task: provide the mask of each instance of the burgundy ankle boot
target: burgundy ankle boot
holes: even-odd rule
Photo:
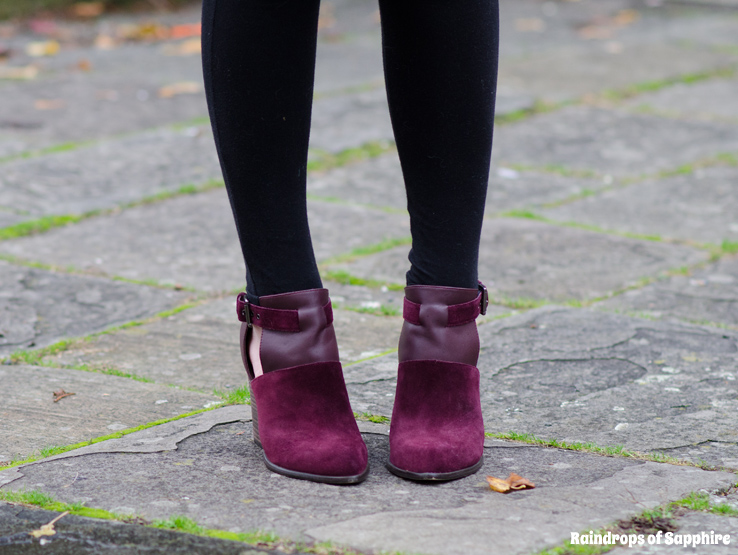
[[[406,286],[403,313],[404,321],[400,339],[398,379],[390,432],[390,461],[387,468],[395,474],[406,479],[425,481],[454,480],[474,473],[482,466],[484,435],[477,364],[480,346],[475,319],[486,312],[488,298],[486,289],[481,283],[478,289],[471,289],[435,286]]]
[[[349,401],[341,367],[334,328],[331,303],[326,288],[259,297],[259,305],[249,303],[244,293],[239,294],[237,301],[238,316],[241,321],[241,349],[250,384],[254,440],[264,451],[265,464],[270,470],[290,477],[334,484],[350,484],[362,482],[369,473],[367,449],[358,429]],[[259,349],[263,375],[256,376],[248,353],[253,325],[262,329]]]

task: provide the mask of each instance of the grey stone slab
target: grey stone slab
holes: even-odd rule
[[[54,524],[55,535],[37,539],[32,538],[28,533],[59,517],[60,513],[0,502],[0,545],[6,552],[18,555],[35,555],[39,554],[70,555],[117,554],[132,555],[143,552],[157,555],[198,553],[204,555],[238,555],[275,553],[238,542],[208,538],[167,530],[155,529],[143,526],[68,515],[64,516]]]
[[[16,127],[12,134],[13,143],[0,150],[2,156],[70,141],[83,141],[203,117],[207,114],[199,56],[183,57],[161,55],[161,45],[137,44],[122,47],[116,51],[96,52],[92,49],[80,49],[76,55],[81,59],[88,59],[93,66],[92,72],[83,72],[66,69],[42,74],[39,78],[31,81],[9,83],[0,87],[0,96],[7,114],[11,114]],[[160,88],[182,82],[192,83],[193,93],[177,94],[168,98],[158,96]],[[104,64],[97,59],[102,56],[116,56],[117,63]],[[38,101],[54,101],[51,109],[37,109]]]
[[[3,385],[3,396],[0,402],[0,453],[7,462],[15,457],[22,458],[47,447],[73,444],[120,430],[193,411],[220,401],[219,397],[114,376],[77,370],[19,365],[5,365],[0,367],[0,375]],[[76,394],[54,402],[53,392],[60,389]]]
[[[637,314],[651,319],[676,320],[722,324],[738,329],[738,270],[738,256],[725,256],[717,262],[687,276],[675,276],[663,281],[656,282],[641,289],[636,289],[598,303],[597,308]]]
[[[0,244],[0,251],[27,259],[62,265],[72,265],[78,268],[139,280],[152,279],[164,284],[179,284],[192,286],[204,291],[229,291],[243,286],[244,278],[243,262],[230,207],[224,189],[183,196],[152,204],[136,207],[108,216],[88,219],[76,225],[57,229],[43,235],[7,241]],[[390,238],[402,238],[409,235],[409,223],[406,216],[358,207],[311,201],[309,208],[312,235],[317,259],[323,260],[361,246],[371,245]]]
[[[623,89],[634,84],[671,78],[686,74],[699,73],[728,66],[736,62],[736,56],[705,47],[695,47],[687,48],[678,44],[658,43],[646,43],[639,41],[588,41],[580,40],[576,43],[537,52],[524,58],[503,58],[500,65],[499,83],[502,90],[508,93],[531,94],[548,102],[558,102],[612,89]]]
[[[735,481],[731,473],[711,473],[694,469],[520,445],[506,444],[485,449],[486,461],[483,470],[475,476],[430,487],[396,478],[384,468],[389,443],[385,435],[366,434],[372,471],[366,483],[350,488],[296,481],[270,473],[264,468],[260,450],[250,440],[249,423],[225,424],[179,442],[177,450],[152,453],[98,453],[41,462],[17,469],[23,476],[4,487],[14,489],[36,487],[64,501],[85,501],[87,505],[125,512],[135,512],[147,518],[165,518],[173,514],[184,514],[204,526],[238,530],[272,530],[283,536],[335,541],[364,549],[389,549],[431,553],[487,553],[494,532],[504,553],[527,553],[559,542],[575,530],[629,516],[699,488],[717,489]],[[491,492],[483,478],[484,474],[505,475],[514,470],[537,483],[535,490],[505,496]],[[497,532],[502,525],[514,532],[500,538]]]
[[[5,205],[23,213],[26,219],[53,214],[80,214],[93,210],[111,208],[162,192],[175,190],[184,185],[197,185],[222,176],[209,126],[191,126],[183,129],[162,129],[100,142],[76,150],[9,162],[3,165],[0,180],[0,197]]]
[[[373,141],[392,141],[394,137],[390,120],[385,91],[381,81],[375,87],[367,91],[346,95],[319,97],[314,101],[311,125],[310,147],[335,152]]]
[[[319,41],[317,48],[317,54],[314,91],[319,94],[359,87],[383,82],[383,70],[381,50],[381,37],[378,29],[366,32],[352,34],[339,41]]]
[[[0,295],[0,355],[8,354],[14,350],[44,346],[64,337],[82,336],[99,331],[110,326],[149,316],[182,303],[189,295],[185,293],[85,276],[62,274],[0,261],[0,281],[3,285]]]
[[[479,269],[480,279],[485,282],[493,295],[559,300],[595,298],[633,283],[642,278],[656,275],[667,269],[695,263],[707,259],[707,253],[687,247],[647,241],[642,241],[566,227],[561,227],[525,219],[500,218],[486,221],[482,233]],[[354,275],[402,284],[408,267],[407,247],[398,247],[348,263],[335,264],[334,268],[344,270]]]
[[[585,106],[574,106],[551,113],[536,116],[514,125],[497,127],[493,157],[498,165],[521,164],[536,167],[551,165],[618,176],[637,176],[675,168],[683,164],[738,148],[738,127],[715,123],[678,121],[646,115],[634,114]]]
[[[72,348],[46,357],[43,362],[54,366],[87,365],[93,368],[113,368],[161,383],[196,389],[206,392],[217,390],[227,392],[244,385],[247,379],[241,358],[239,334],[241,324],[236,317],[235,298],[231,297],[203,304],[157,321],[103,335],[91,340],[76,344]],[[337,309],[334,313],[334,321],[342,363],[348,363],[378,355],[396,347],[402,318],[378,316]]]
[[[573,442],[592,442],[604,446],[621,445],[636,451],[658,451],[697,446],[709,442],[726,443],[725,457],[713,460],[723,466],[735,465],[736,459],[727,444],[738,445],[735,419],[738,397],[735,382],[738,365],[738,336],[733,332],[680,324],[656,322],[580,309],[535,309],[479,328],[483,346],[479,365],[482,371],[482,397],[487,431],[528,433]]]
[[[403,175],[397,153],[390,153],[358,163],[322,172],[314,172],[309,177],[308,192],[316,197],[331,197],[372,206],[377,206],[405,211],[407,204]],[[490,176],[486,207],[487,213],[499,213],[511,210],[539,207],[548,203],[562,200],[585,191],[595,191],[607,185],[612,179],[586,179],[562,176],[550,173],[519,171],[504,167],[492,167]]]
[[[673,555],[684,553],[698,553],[706,555],[727,555],[735,552],[735,544],[738,537],[738,518],[699,512],[690,512],[676,519],[677,530],[670,538],[663,536],[658,538],[659,542],[652,545],[646,544],[642,546],[626,547],[619,547],[609,552],[614,555],[647,555],[654,554]],[[689,536],[690,546],[683,545],[685,536]],[[721,540],[726,536],[730,536],[727,544]],[[717,535],[722,535],[719,542],[713,537]],[[693,545],[697,537],[701,543]],[[676,544],[678,535],[682,544]],[[708,534],[703,538],[702,533]]]
[[[690,119],[699,119],[711,121],[738,123],[738,108],[734,100],[738,94],[738,79],[715,79],[691,84],[680,83],[653,93],[645,94],[629,100],[623,105],[635,111],[650,112],[667,116]]]
[[[542,212],[545,216],[555,220],[591,224],[607,229],[659,236],[667,238],[707,242],[720,245],[723,240],[738,241],[738,200],[735,194],[735,185],[738,181],[738,167],[714,167],[697,170],[693,173],[660,180],[649,181],[611,190]]]

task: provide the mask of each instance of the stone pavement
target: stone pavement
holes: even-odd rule
[[[250,438],[251,414],[244,393],[233,294],[244,285],[241,259],[207,119],[195,38],[140,40],[144,30],[198,22],[197,5],[174,13],[136,13],[31,27],[0,23],[0,45],[10,49],[0,76],[15,68],[30,79],[0,79],[0,409],[0,553],[340,553],[343,545],[361,553],[528,554],[563,545],[572,532],[595,530],[729,534],[738,543],[738,42],[738,3],[655,0],[502,0],[502,38],[498,114],[480,268],[494,301],[480,322],[483,407],[486,427],[485,466],[477,475],[431,486],[404,481],[385,470],[396,367],[396,347],[409,236],[403,186],[383,89],[377,6],[369,0],[323,1],[309,176],[309,209],[316,253],[336,307],[336,326],[351,400],[371,455],[372,474],[362,486],[340,487],[293,480],[268,472]],[[732,545],[616,547],[613,554],[732,553]],[[531,478],[537,489],[504,495],[490,491],[483,478],[512,472]],[[36,58],[25,53],[30,42],[52,39],[62,44],[58,55]],[[35,540],[27,534],[69,507],[54,535]],[[144,526],[156,520],[206,536]],[[694,492],[703,504],[674,505]],[[35,499],[46,511],[16,502]],[[75,394],[53,400],[57,390]]]

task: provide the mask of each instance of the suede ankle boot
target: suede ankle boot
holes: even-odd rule
[[[333,322],[331,303],[326,288],[259,297],[259,305],[249,303],[244,292],[237,297],[237,312],[241,322],[241,351],[250,384],[254,442],[264,449],[264,462],[271,471],[291,477],[332,484],[353,484],[365,480],[369,471],[367,449],[358,429],[349,401],[340,362]],[[259,357],[263,374],[255,376],[248,345],[252,338],[253,326],[261,328]]]
[[[390,459],[387,469],[403,478],[422,481],[454,480],[474,473],[482,466],[484,434],[479,385],[480,377],[477,366],[480,345],[475,319],[486,312],[488,301],[486,288],[481,283],[478,289],[431,286],[406,286],[403,313],[404,320],[399,345],[398,381],[390,429]]]

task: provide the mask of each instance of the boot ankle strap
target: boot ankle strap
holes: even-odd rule
[[[478,316],[486,314],[489,301],[488,291],[484,285],[480,281],[478,287],[479,292],[476,298],[467,302],[448,306],[448,318],[446,327],[452,327],[467,324],[475,321]],[[403,307],[403,318],[408,322],[415,325],[421,325],[420,318],[420,312],[421,304],[409,300],[405,296]]]
[[[292,332],[300,332],[299,315],[298,310],[288,309],[277,309],[264,307],[250,303],[247,298],[245,293],[240,293],[237,298],[237,314],[240,321],[245,323],[249,326],[255,325],[264,329],[273,331]],[[331,302],[330,301],[322,307],[325,312],[328,326],[333,323],[333,314]]]

